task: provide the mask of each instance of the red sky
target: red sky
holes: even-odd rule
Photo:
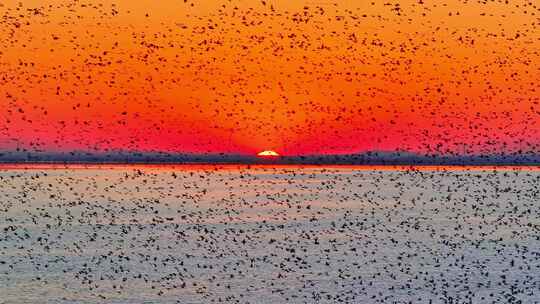
[[[293,1],[178,1],[26,1],[2,1],[0,15],[0,150],[12,150],[17,147],[32,150],[126,150],[180,152],[230,152],[251,153],[271,149],[287,155],[318,153],[344,153],[371,150],[406,150],[435,153],[539,151],[540,135],[540,7],[532,1]]]

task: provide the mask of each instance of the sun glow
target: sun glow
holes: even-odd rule
[[[266,150],[264,151],[263,151],[257,154],[257,156],[266,157],[277,157],[280,155],[276,152],[271,150]]]

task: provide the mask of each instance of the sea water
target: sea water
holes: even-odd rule
[[[437,303],[540,303],[540,172],[539,168],[429,167],[205,166],[96,166],[4,165],[0,170],[0,303]]]

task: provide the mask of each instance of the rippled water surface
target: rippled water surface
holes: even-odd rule
[[[540,303],[540,170],[536,168],[451,168],[318,167],[155,166],[4,166],[0,168],[0,303],[398,303]]]

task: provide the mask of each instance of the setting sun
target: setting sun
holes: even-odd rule
[[[277,157],[280,155],[276,152],[271,150],[266,150],[264,151],[263,151],[257,154],[257,156],[268,157]]]

